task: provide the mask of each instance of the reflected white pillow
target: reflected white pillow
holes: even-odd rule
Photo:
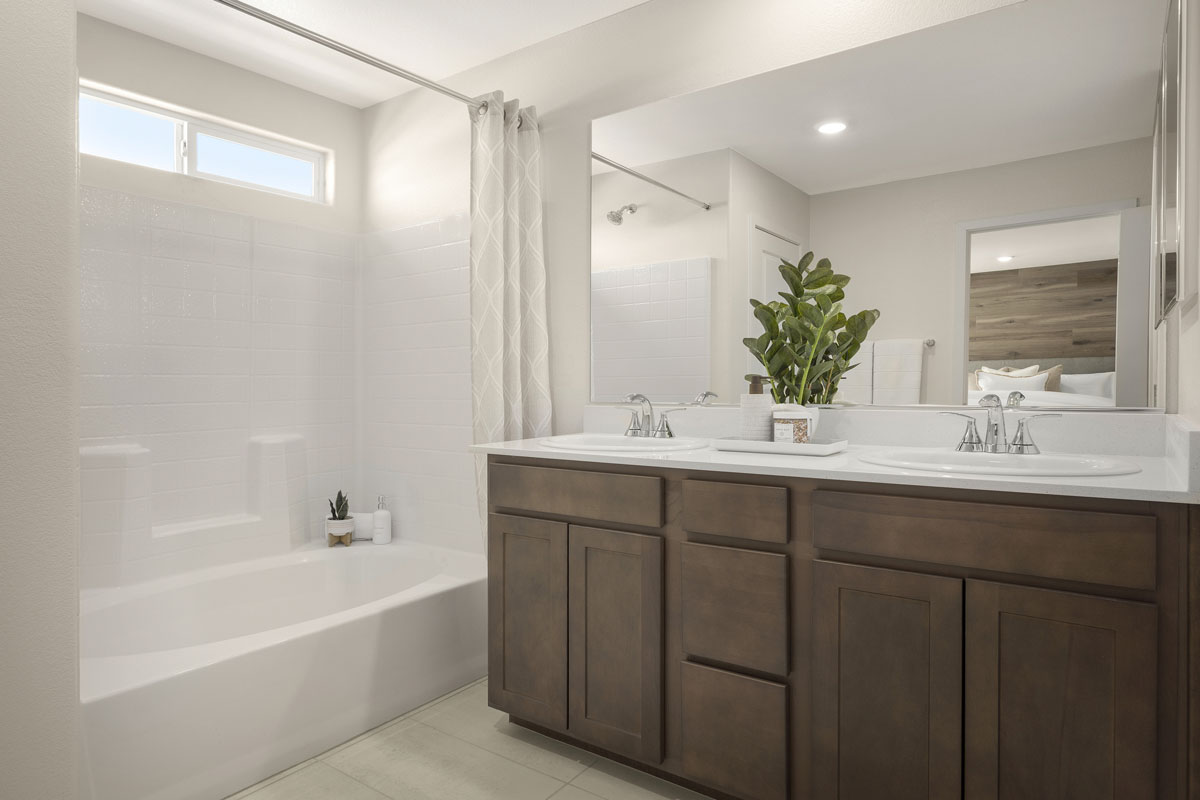
[[[1069,393],[1084,394],[1111,398],[1115,397],[1115,372],[1104,372],[1100,373],[1072,374],[1062,374],[1061,379],[1061,391]]]
[[[990,374],[1005,375],[1013,377],[1027,377],[1035,375],[1040,371],[1040,365],[1035,364],[1022,368],[1007,367],[997,368],[993,368],[986,366],[980,366],[979,371]]]
[[[981,390],[986,391],[1045,391],[1047,380],[1049,376],[1049,372],[1023,377],[1015,377],[1008,375],[992,374],[980,372],[978,378]]]

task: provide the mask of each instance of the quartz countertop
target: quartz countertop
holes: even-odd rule
[[[477,453],[585,465],[589,463],[817,479],[881,484],[1178,503],[1200,503],[1200,491],[1189,488],[1189,476],[1178,460],[1164,456],[1120,455],[1114,458],[1137,465],[1141,472],[1117,476],[1061,477],[984,475],[901,469],[865,463],[860,457],[869,452],[889,451],[910,452],[944,449],[863,445],[851,445],[842,453],[821,457],[717,451],[711,448],[668,453],[607,452],[584,452],[556,450],[542,446],[539,438],[472,446],[471,450]]]

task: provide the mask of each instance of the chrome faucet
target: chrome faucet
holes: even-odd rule
[[[719,395],[711,391],[706,390],[696,395],[691,404],[698,406],[704,406],[712,399],[717,399]]]
[[[1018,419],[1017,430],[1011,442],[1007,439],[1004,415],[1005,409],[1020,410],[1025,397],[1020,391],[1009,392],[1006,403],[1002,405],[998,394],[988,394],[980,399],[979,406],[985,409],[988,415],[984,438],[981,440],[976,430],[974,418],[969,415],[956,412],[941,412],[945,414],[965,417],[969,420],[967,429],[957,447],[957,451],[1018,454],[1023,455],[1040,453],[1030,434],[1029,425],[1032,420],[1041,417],[1061,417],[1060,413],[1033,414]]]
[[[650,437],[655,433],[654,412],[650,399],[641,394],[628,394],[625,399],[625,403],[640,403],[640,418],[637,409],[633,409],[633,416],[625,433],[626,436]]]
[[[990,453],[1006,452],[1007,440],[1005,431],[1004,410],[998,395],[990,393],[979,399],[979,406],[987,410],[987,419],[984,436],[983,451]]]

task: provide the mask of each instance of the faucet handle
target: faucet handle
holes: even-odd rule
[[[706,405],[710,400],[719,398],[719,394],[706,390],[696,395],[692,402],[692,405],[701,406]]]
[[[624,433],[625,436],[630,437],[640,436],[644,435],[642,430],[640,408],[636,406],[618,405],[617,408],[627,410],[631,412],[631,418]]]
[[[1008,446],[1007,452],[1011,454],[1019,454],[1024,455],[1041,453],[1030,434],[1029,425],[1034,419],[1046,417],[1061,417],[1062,413],[1040,413],[1026,416],[1018,420],[1018,426],[1012,440]]]
[[[670,426],[668,419],[668,415],[679,412],[687,411],[687,408],[678,408],[674,409],[661,410],[659,413],[659,423],[651,435],[656,438],[674,438],[674,434]]]
[[[982,451],[984,448],[983,442],[978,432],[975,417],[965,413],[957,412],[944,411],[939,414],[950,416],[958,416],[964,418],[968,421],[967,426],[961,439],[955,451],[966,452],[973,452]]]
[[[1014,391],[1009,392],[1007,399],[1007,407],[1011,409],[1020,409],[1022,403],[1026,398],[1024,394],[1019,391]]]

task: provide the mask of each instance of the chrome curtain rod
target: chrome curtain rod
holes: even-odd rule
[[[481,114],[487,110],[487,103],[460,93],[426,78],[360,51],[282,18],[269,13],[239,0],[215,0],[215,2],[260,20],[394,75],[457,100],[475,109]]]
[[[644,174],[593,151],[590,157],[600,162],[676,195],[699,206],[706,211],[711,209],[711,205],[688,195],[665,184]],[[222,3],[225,0],[217,0]]]

